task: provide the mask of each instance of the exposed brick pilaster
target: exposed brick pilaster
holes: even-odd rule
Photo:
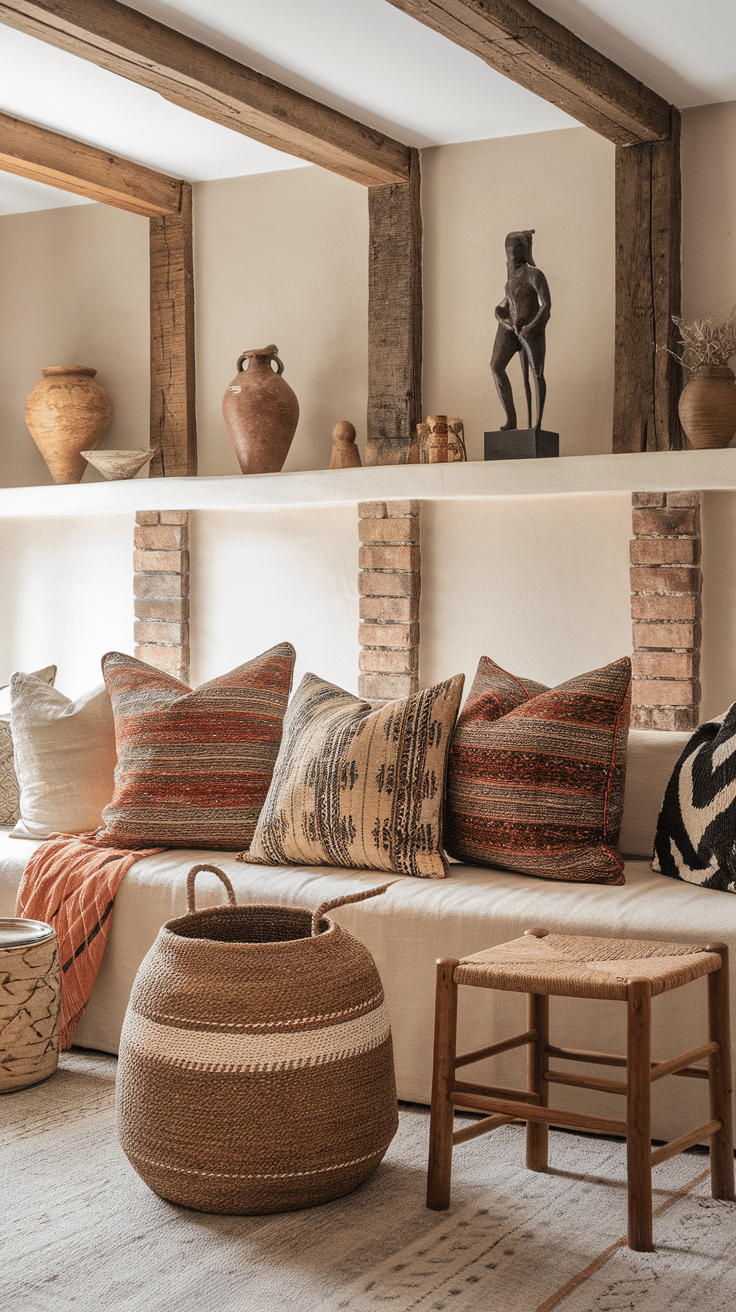
[[[360,616],[359,639],[361,645],[359,687],[360,695],[371,701],[385,701],[409,695],[417,691],[418,684],[420,570],[420,501],[359,502],[359,567]]]
[[[701,642],[700,491],[632,494],[631,590],[633,690],[632,727],[684,731],[698,726],[700,705],[699,667]]]
[[[140,511],[136,516],[134,563],[135,623],[136,657],[188,684],[190,656],[189,637],[189,511]]]

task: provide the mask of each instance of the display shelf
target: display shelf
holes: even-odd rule
[[[0,489],[0,514],[3,518],[118,514],[147,509],[230,510],[341,506],[361,501],[416,498],[470,500],[592,495],[647,491],[736,489],[736,449],[563,457],[553,459],[470,462],[450,465],[384,466],[344,470],[321,470],[262,475],[157,479],[141,478],[116,482],[86,482],[81,484]]]

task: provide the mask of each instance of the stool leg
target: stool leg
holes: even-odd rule
[[[626,1120],[627,1130],[628,1246],[635,1251],[652,1251],[651,1122],[651,981],[643,979],[628,980],[627,1077]]]
[[[722,957],[721,969],[708,975],[709,1040],[719,1043],[719,1050],[709,1057],[710,1117],[721,1121],[721,1130],[710,1137],[711,1191],[714,1198],[734,1200],[734,1165],[730,1041],[728,948],[720,943],[715,949]]]
[[[539,1094],[539,1105],[547,1107],[549,1099],[549,1088],[546,1078],[549,1062],[546,1050],[549,1042],[549,996],[530,992],[528,996],[528,1028],[537,1030],[539,1038],[528,1046],[527,1055],[528,1091]],[[544,1171],[548,1164],[548,1150],[549,1126],[527,1121],[526,1132],[526,1169]]]
[[[454,1108],[449,1095],[454,1091],[457,1019],[457,985],[454,979],[454,971],[459,963],[457,959],[444,959],[437,962],[433,1073],[427,1189],[427,1207],[434,1210],[446,1210],[450,1205],[452,1148]]]

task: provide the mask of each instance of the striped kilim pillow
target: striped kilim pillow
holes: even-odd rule
[[[249,851],[238,859],[267,865],[298,864],[366,868],[441,879],[448,871],[442,843],[443,808],[447,755],[464,682],[462,675],[373,710],[370,704],[311,674],[305,675],[286,712],[283,740],[270,789]]]
[[[615,884],[623,883],[623,861],[616,849],[622,816],[631,693],[631,663],[627,657],[550,689],[510,675],[485,657],[481,659],[470,694],[459,718],[450,753],[448,778],[447,851],[461,861],[499,867],[552,879]]]
[[[292,680],[295,652],[290,643],[284,643],[193,691],[174,678],[130,656],[114,652],[103,657],[102,669],[113,707],[118,758],[114,796],[102,815],[104,827],[99,837],[111,846],[134,849],[153,846],[237,850],[250,841],[268,789],[281,738],[282,726]]]

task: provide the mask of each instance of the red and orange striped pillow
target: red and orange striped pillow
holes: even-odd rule
[[[627,657],[550,689],[509,674],[484,656],[458,721],[450,752],[447,793],[446,847],[451,856],[470,863],[495,866],[553,879],[614,884],[623,883],[623,861],[616,850],[623,808],[626,758],[631,696],[631,662]]]
[[[292,682],[295,652],[290,643],[283,643],[194,691],[174,678],[130,656],[114,652],[104,655],[101,666],[114,711],[117,760],[114,796],[103,812],[101,839],[119,848],[170,847],[239,850],[250,843],[268,790],[281,739],[283,719]]]

